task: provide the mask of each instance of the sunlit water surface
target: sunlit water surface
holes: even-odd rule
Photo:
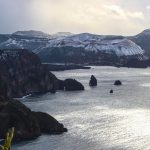
[[[34,111],[41,111],[49,113],[68,128],[68,132],[61,135],[57,135],[53,136],[49,135],[43,135],[36,139],[35,140],[18,143],[12,146],[12,150],[149,150],[150,148],[150,68],[146,69],[131,69],[125,68],[103,67],[93,67],[89,70],[72,70],[68,71],[54,72],[58,78],[62,79],[69,78],[74,78],[81,82],[85,87],[85,91],[75,92],[64,92],[60,91],[55,94],[48,93],[44,95],[36,97],[24,98],[22,101]],[[88,85],[89,79],[93,73],[98,79],[98,86],[94,88],[90,88]],[[120,79],[124,85],[117,87],[113,85],[115,79]],[[109,93],[110,89],[114,90],[113,94]]]

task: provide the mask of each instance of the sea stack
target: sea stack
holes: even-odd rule
[[[118,86],[122,85],[122,82],[120,80],[116,80],[114,83],[114,85]]]
[[[110,91],[110,94],[114,93],[113,92],[112,88]]]
[[[89,82],[89,86],[93,87],[91,86],[97,86],[97,80],[95,76],[93,75],[92,74]]]

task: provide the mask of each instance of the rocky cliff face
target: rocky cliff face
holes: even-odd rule
[[[3,138],[5,138],[7,132],[9,128],[14,127],[15,129],[14,139],[21,140],[26,139],[30,139],[39,136],[43,133],[50,134],[59,134],[67,131],[67,129],[60,123],[54,118],[48,114],[40,112],[34,112],[32,111],[23,104],[20,102],[16,100],[13,100],[6,98],[0,96],[0,139]]]
[[[39,58],[33,53],[31,51],[18,49],[19,50],[0,50],[0,69],[1,67],[0,76],[0,95],[6,96],[9,97],[20,97],[28,94],[35,93],[42,93],[47,92],[52,90],[54,85],[55,80],[55,76],[51,73],[42,65]]]

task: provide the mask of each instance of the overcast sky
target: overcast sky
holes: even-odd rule
[[[40,30],[48,33],[63,32],[68,32],[77,33],[86,32],[100,34],[108,34],[129,35],[133,35],[138,33],[145,29],[150,28],[150,0],[0,0],[0,33],[10,33],[14,32],[18,30]]]

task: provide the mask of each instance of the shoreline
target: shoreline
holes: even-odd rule
[[[82,65],[70,64],[65,65],[65,64],[50,63],[42,63],[42,65],[47,67],[49,71],[63,71],[67,70],[82,69],[91,69],[91,67]]]

